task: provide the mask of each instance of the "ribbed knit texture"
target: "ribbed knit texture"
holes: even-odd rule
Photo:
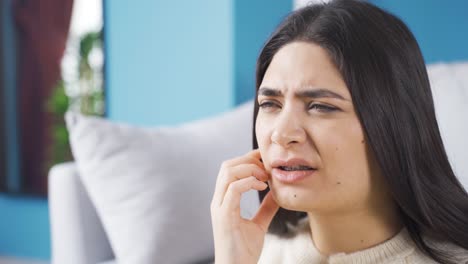
[[[348,264],[410,264],[427,264],[438,263],[425,255],[419,250],[411,239],[405,227],[400,232],[390,239],[376,246],[360,251],[347,254],[343,253],[334,254],[328,257],[321,254],[317,249],[312,241],[309,224],[307,219],[301,219],[297,229],[292,237],[285,238],[281,238],[275,235],[267,234],[260,259],[259,264]],[[460,263],[468,263],[468,251],[446,244],[439,244],[444,248],[453,249],[454,253],[460,255]]]

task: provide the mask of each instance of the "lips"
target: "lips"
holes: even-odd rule
[[[314,170],[317,168],[313,164],[303,159],[297,158],[291,158],[293,159],[285,160],[276,159],[271,165],[272,168],[280,168],[278,169],[288,168],[294,170],[308,170],[312,169]]]
[[[303,159],[297,158],[293,158],[288,160],[275,160],[272,164],[272,177],[283,183],[289,184],[298,182],[314,174],[317,169],[315,165],[310,162],[308,162]]]

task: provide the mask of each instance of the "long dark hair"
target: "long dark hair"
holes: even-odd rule
[[[281,23],[265,45],[258,58],[256,76],[256,88],[257,92],[272,58],[280,48],[294,41],[305,41],[315,43],[325,49],[340,72],[351,94],[355,109],[362,126],[369,145],[376,158],[394,200],[398,206],[400,216],[412,239],[422,252],[437,261],[445,263],[455,263],[448,253],[426,242],[423,236],[429,236],[468,249],[468,195],[455,175],[448,160],[438,128],[429,81],[424,61],[416,40],[405,24],[397,17],[368,3],[351,0],[339,0],[323,4],[307,6],[292,13]],[[287,210],[280,207],[270,226],[269,232],[279,235],[284,235],[288,232],[287,223],[294,225],[307,213]],[[255,124],[259,108],[255,99],[253,135],[253,148],[258,148],[255,131]],[[259,192],[261,202],[270,189]]]

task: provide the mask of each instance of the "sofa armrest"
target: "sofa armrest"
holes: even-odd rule
[[[70,162],[57,165],[50,170],[48,179],[49,189],[49,203],[51,230],[52,250],[52,263],[96,263],[106,261],[114,258],[112,250],[99,218],[96,213],[95,209],[88,196],[81,181],[74,163]]]

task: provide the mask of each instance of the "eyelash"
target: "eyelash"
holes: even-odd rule
[[[315,108],[316,110],[320,112],[327,113],[332,112],[338,110],[337,108],[322,104],[313,103],[309,105],[308,109],[310,110]],[[259,107],[263,109],[267,108],[278,107],[278,106],[276,103],[268,101],[267,101],[260,104],[259,103]]]
[[[272,102],[267,101],[265,102],[264,102],[260,104],[259,105],[260,108],[269,108],[277,105]]]
[[[309,109],[313,109],[314,107],[320,112],[326,112],[324,113],[332,112],[336,110],[337,110],[337,108],[322,104],[318,104],[314,103],[316,104],[311,104],[309,107]]]

